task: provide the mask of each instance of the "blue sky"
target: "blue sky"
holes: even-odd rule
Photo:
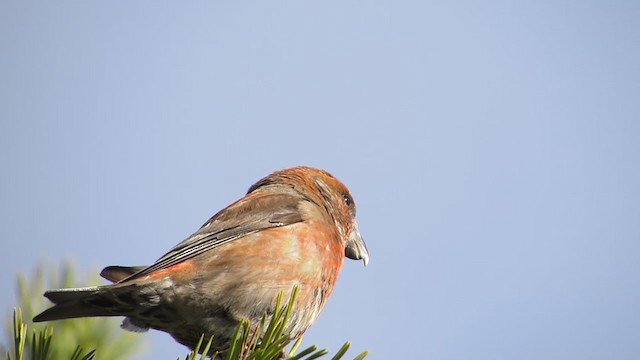
[[[19,270],[30,272],[41,259],[54,263],[72,258],[83,271],[108,265],[150,263],[201,225],[208,217],[242,195],[252,183],[275,169],[302,164],[326,168],[349,186],[357,202],[360,226],[370,249],[370,266],[347,261],[329,303],[305,340],[335,350],[348,338],[356,350],[370,349],[370,359],[415,358],[454,359],[636,359],[640,357],[640,70],[640,5],[635,1],[437,2],[420,1],[226,2],[137,2],[5,1],[0,3],[0,235],[6,251],[0,252],[1,308],[7,311],[14,305],[13,279]],[[148,351],[137,359],[175,358],[186,351],[163,333],[148,333]]]

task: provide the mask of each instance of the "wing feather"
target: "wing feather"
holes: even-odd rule
[[[281,193],[261,191],[254,191],[216,214],[203,225],[199,230],[177,245],[151,265],[139,271],[120,281],[123,282],[147,275],[155,271],[169,267],[199,255],[224,244],[263,230],[270,228],[290,225],[304,220],[303,214],[300,210],[299,203],[305,199],[290,193]]]

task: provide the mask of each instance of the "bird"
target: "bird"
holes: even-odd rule
[[[323,169],[305,166],[297,166],[276,171],[264,177],[250,187],[246,195],[215,214],[194,233],[178,244],[149,266],[107,266],[99,275],[113,283],[99,286],[50,290],[44,294],[54,305],[33,318],[34,322],[86,317],[125,316],[121,327],[128,331],[142,332],[153,329],[168,333],[178,342],[193,350],[204,333],[206,339],[213,335],[213,347],[220,351],[228,349],[236,327],[245,318],[255,327],[264,317],[273,314],[279,292],[288,297],[297,286],[298,292],[286,331],[292,339],[299,337],[314,323],[332,292],[345,258],[369,262],[369,253],[356,220],[356,205],[347,187],[335,177]]]

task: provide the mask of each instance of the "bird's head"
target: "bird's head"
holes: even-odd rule
[[[369,256],[367,247],[360,232],[356,217],[356,204],[348,188],[334,176],[324,170],[305,166],[299,166],[277,171],[264,178],[254,185],[249,191],[264,186],[286,186],[315,204],[333,221],[343,243],[345,247],[345,257],[356,260],[363,260],[365,267],[368,263]]]

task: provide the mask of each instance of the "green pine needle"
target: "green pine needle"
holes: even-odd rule
[[[301,337],[293,341],[285,331],[291,315],[299,289],[295,286],[286,305],[281,291],[278,296],[275,309],[268,322],[266,314],[253,330],[248,320],[243,320],[236,329],[229,348],[226,352],[225,360],[274,360],[278,359],[295,360],[314,360],[329,353],[326,349],[317,350],[317,346],[313,345],[297,353],[302,341]],[[351,343],[346,342],[331,360],[340,360],[347,353]],[[199,346],[185,359],[194,360]],[[355,360],[362,360],[367,354],[367,350],[357,356]],[[293,342],[288,352],[284,350]]]
[[[332,358],[332,360],[337,360],[341,359],[348,350],[350,346],[350,342],[346,342],[338,351]]]
[[[46,325],[25,323],[24,319],[31,319],[35,312],[44,309],[49,305],[41,295],[45,288],[63,288],[76,286],[73,269],[70,265],[65,265],[61,272],[53,269],[47,271],[40,265],[33,280],[20,275],[18,281],[20,307],[14,308],[10,342],[13,346],[13,353],[0,345],[0,353],[6,353],[6,360],[49,360],[54,359],[93,360],[97,353],[101,359],[125,360],[129,359],[133,351],[139,347],[140,337],[120,330],[114,322],[118,320],[87,318],[51,322]],[[260,323],[252,328],[248,320],[242,320],[236,329],[229,348],[222,354],[212,349],[213,336],[204,344],[204,334],[193,351],[187,355],[186,360],[220,359],[222,355],[225,360],[312,360],[325,356],[329,352],[325,349],[319,349],[315,344],[297,352],[302,343],[302,336],[294,340],[286,332],[299,289],[295,285],[287,302],[283,298],[283,292],[279,293],[274,311],[270,316],[264,315]],[[341,360],[350,347],[350,343],[346,342],[330,360]],[[353,359],[362,360],[368,355],[368,351],[364,351]],[[44,280],[44,273],[51,274],[47,284]],[[28,327],[32,332],[31,336],[27,336]],[[95,350],[85,352],[86,348]]]
[[[13,325],[14,344],[14,348],[15,360],[23,360],[24,350],[26,339],[27,330],[27,326],[22,321],[22,312],[20,308],[14,308]]]

